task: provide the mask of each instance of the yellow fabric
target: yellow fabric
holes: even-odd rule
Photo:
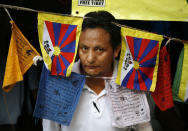
[[[18,82],[23,80],[23,76],[24,74],[30,67],[33,63],[33,57],[39,55],[39,54],[32,46],[22,33],[18,28],[14,22],[15,21],[11,21],[12,27],[12,33],[11,37],[9,50],[7,60],[5,71],[4,79],[3,84],[3,90],[7,92],[11,90],[12,89],[14,84]]]
[[[42,46],[43,40],[43,34],[44,22],[47,21],[60,23],[67,24],[78,25],[77,28],[76,37],[76,41],[75,54],[74,58],[72,62],[69,66],[67,70],[67,72],[66,76],[70,76],[73,65],[76,57],[78,45],[79,38],[81,30],[81,25],[83,21],[83,18],[76,17],[62,16],[53,14],[43,13],[38,13],[38,30],[40,46],[43,57],[44,62],[47,67],[47,69],[51,71],[51,67],[52,61],[50,57],[45,50],[43,44]]]
[[[83,16],[88,12],[100,10],[106,10],[110,12],[118,19],[140,20],[155,20],[174,21],[188,21],[188,5],[186,0],[105,0],[105,5],[106,6],[102,7],[78,6],[79,0],[72,0],[72,15],[77,16]]]
[[[118,71],[116,81],[116,82],[119,86],[121,82],[120,83],[121,75],[121,71],[123,64],[123,62],[126,50],[126,44],[124,36],[122,36],[121,35],[122,41],[122,45],[121,49],[120,58],[118,66]],[[122,35],[122,33],[120,34]]]
[[[161,35],[159,35],[152,33],[142,31],[129,28],[123,27],[121,27],[122,44],[121,54],[120,55],[120,59],[118,67],[118,72],[117,76],[116,81],[117,84],[121,85],[120,78],[121,80],[121,70],[123,65],[122,65],[123,63],[126,50],[126,45],[125,36],[130,36],[139,38],[148,39],[159,41],[159,50],[158,48],[156,63],[154,69],[153,77],[151,86],[150,91],[153,92],[154,92],[156,85],[157,76],[158,66],[159,58],[159,54],[161,43],[163,39],[163,36]]]
[[[178,93],[180,99],[184,101],[186,101],[187,95],[186,97],[186,93],[188,89],[188,43],[185,43],[184,46],[184,54],[183,67],[181,79],[179,91],[179,95]]]

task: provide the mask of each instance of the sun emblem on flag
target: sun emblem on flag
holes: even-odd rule
[[[147,39],[140,38],[128,36],[125,37],[125,38],[130,50],[132,58],[133,58],[133,65],[132,67],[124,78],[121,84],[121,86],[126,87],[131,89],[142,90],[150,90],[150,89],[152,82],[154,70],[156,63],[157,56],[159,47],[159,41]]]
[[[52,61],[51,72],[52,75],[57,75],[66,76],[69,65],[73,62],[75,54],[76,44],[76,35],[77,25],[64,24],[60,23],[45,21],[44,28],[44,33],[43,37],[44,41],[43,44],[44,48],[48,54],[51,58]]]

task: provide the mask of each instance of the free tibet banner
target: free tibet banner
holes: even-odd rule
[[[83,16],[88,12],[100,10],[104,10],[108,11],[114,15],[117,19],[140,20],[152,20],[173,21],[188,21],[188,4],[187,0],[157,0],[153,1],[149,0],[72,0],[72,15],[77,16]]]

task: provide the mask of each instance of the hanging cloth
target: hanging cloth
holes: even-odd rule
[[[158,106],[160,110],[164,111],[174,106],[172,93],[171,84],[171,73],[170,59],[170,55],[167,50],[165,45],[160,51],[159,58],[159,64],[158,69],[157,80],[155,92],[153,92],[151,93],[156,105]]]

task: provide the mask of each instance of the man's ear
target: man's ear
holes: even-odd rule
[[[114,51],[114,58],[118,57],[120,51],[122,46],[120,45],[122,44],[118,45],[116,49]]]

